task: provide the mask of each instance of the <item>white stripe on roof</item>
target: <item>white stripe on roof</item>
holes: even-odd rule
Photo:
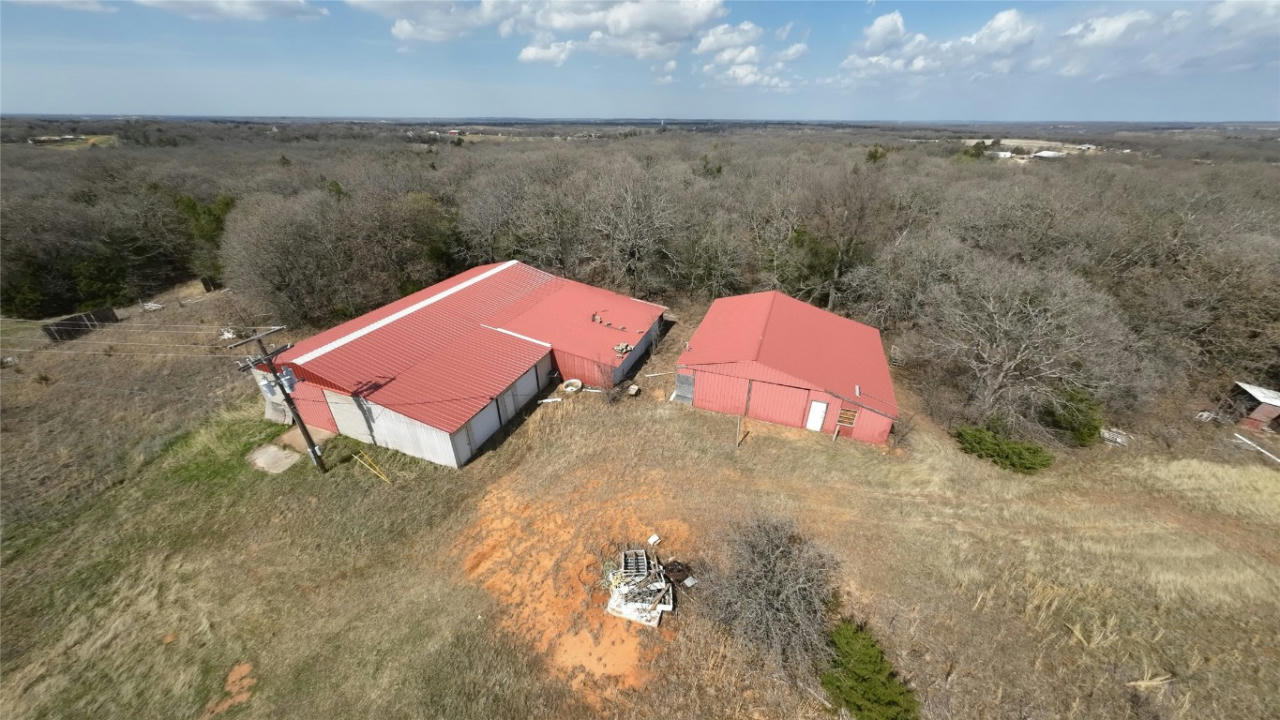
[[[513,337],[543,346],[548,348],[552,347],[550,343],[520,334],[503,328],[493,327],[485,324],[481,324],[481,327],[503,333]]]
[[[358,329],[296,359],[292,363],[300,365],[315,359],[392,323],[434,303],[482,281],[518,263],[516,260],[510,260],[477,276],[422,300],[408,307]]]

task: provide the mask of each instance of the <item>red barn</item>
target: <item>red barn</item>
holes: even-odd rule
[[[677,365],[677,389],[672,399],[700,408],[877,443],[885,443],[898,413],[892,383],[878,330],[817,308],[775,291],[716,299],[694,333]]]
[[[301,417],[307,424],[456,468],[471,458],[485,441],[546,386],[554,367],[565,378],[579,378],[589,385],[612,387],[629,373],[659,333],[664,307],[549,274],[515,261],[477,267],[300,342],[278,357],[279,366],[292,370],[298,381],[294,394]],[[267,396],[267,417],[288,418],[280,399]]]

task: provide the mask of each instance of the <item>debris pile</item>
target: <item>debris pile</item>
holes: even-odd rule
[[[1127,446],[1134,436],[1117,428],[1105,428],[1100,430],[1100,435],[1102,439],[1110,445],[1123,446]]]
[[[607,573],[606,579],[611,593],[606,609],[611,615],[641,623],[650,627],[657,627],[663,613],[674,610],[674,580],[663,566],[649,556],[648,550],[626,550],[621,553],[619,567]],[[681,563],[672,562],[672,570],[681,575],[688,586],[689,568]]]

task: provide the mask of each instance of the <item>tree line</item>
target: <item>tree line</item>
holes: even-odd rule
[[[671,303],[770,288],[881,328],[895,347],[899,379],[925,388],[931,412],[955,422],[993,423],[1012,435],[1071,442],[1072,432],[1057,420],[1096,407],[1113,416],[1135,417],[1156,399],[1237,378],[1280,387],[1280,167],[1235,159],[1237,146],[1214,165],[1146,154],[1091,157],[1020,166],[965,156],[955,141],[905,143],[878,131],[750,129],[724,133],[650,132],[579,142],[482,137],[456,145],[384,137],[352,138],[345,128],[333,137],[284,144],[222,140],[177,147],[118,147],[67,152],[8,145],[3,156],[3,271],[0,298],[5,315],[41,317],[98,305],[133,302],[185,278],[204,277],[227,285],[290,323],[322,327],[351,317],[473,265],[514,258],[568,277]]]

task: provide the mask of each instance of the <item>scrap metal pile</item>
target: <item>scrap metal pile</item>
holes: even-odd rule
[[[682,581],[689,588],[697,581],[689,577],[687,567],[677,562],[669,562],[666,568],[650,556],[647,550],[625,550],[621,554],[619,567],[607,573],[606,580],[611,594],[606,609],[612,615],[653,627],[658,626],[663,613],[674,610],[674,583]]]

